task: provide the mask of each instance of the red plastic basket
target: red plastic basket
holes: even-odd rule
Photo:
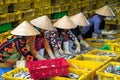
[[[31,78],[35,79],[42,78],[48,78],[58,76],[67,76],[68,74],[68,69],[69,65],[67,61],[63,58],[58,58],[54,59],[42,60],[30,62],[27,63],[27,66],[30,72],[31,76]]]

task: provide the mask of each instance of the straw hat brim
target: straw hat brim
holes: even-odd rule
[[[46,16],[39,17],[30,21],[31,24],[41,29],[48,30],[54,30],[54,28],[49,18],[45,15]]]
[[[83,13],[79,13],[75,15],[70,17],[70,18],[74,24],[74,25],[78,26],[76,25],[83,26],[88,26],[89,24],[88,20],[86,18]]]
[[[34,28],[31,24],[26,21],[23,22],[19,25],[13,30],[12,29],[11,34],[15,35],[24,36],[31,36],[40,34],[40,32]]]
[[[75,28],[75,26],[71,20],[70,21],[69,17],[65,16],[63,17],[53,24],[56,28],[65,29],[71,29]]]

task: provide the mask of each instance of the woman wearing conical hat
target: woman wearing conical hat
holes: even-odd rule
[[[82,31],[81,31],[84,38],[92,38],[93,33],[94,34],[99,34],[97,35],[101,34],[105,35],[114,34],[114,31],[110,31],[108,32],[104,30],[105,28],[105,23],[104,18],[106,17],[110,17],[115,16],[115,15],[112,10],[111,10],[109,6],[105,5],[107,6],[105,6],[101,8],[94,12],[96,13],[88,19],[88,20],[90,24],[87,26],[82,28]]]
[[[69,44],[70,46],[69,40],[72,40],[75,44],[77,48],[76,47],[76,52],[80,52],[80,45],[77,39],[74,35],[70,30],[71,29],[75,28],[74,24],[72,22],[67,16],[63,16],[63,17],[53,24],[56,28],[56,30],[51,32],[51,35],[49,35],[50,38],[49,39],[51,43],[52,47],[54,51],[54,53],[56,56],[57,57],[61,57],[63,53],[68,54],[72,54],[71,50],[70,52]],[[63,43],[63,47],[62,45]]]
[[[89,24],[88,20],[86,18],[82,12],[77,14],[76,14],[70,17],[71,21],[73,22],[75,26],[78,26],[76,28],[72,29],[71,28],[72,33],[76,36],[81,45],[85,47],[87,49],[91,49],[91,47],[87,42],[83,40],[79,26],[80,27],[88,26]]]
[[[0,68],[8,68],[14,65],[16,61],[20,58],[21,55],[23,55],[27,61],[32,61],[37,60],[37,57],[34,57],[31,52],[27,49],[26,44],[30,42],[33,38],[32,36],[34,36],[40,34],[39,31],[36,30],[31,24],[26,21],[23,22],[19,25],[13,30],[11,32],[12,35],[5,40],[0,44]]]
[[[34,42],[35,47],[33,48],[32,49],[32,50],[35,49],[41,56],[45,58],[44,55],[45,57],[45,50],[47,52],[50,57],[51,58],[55,58],[52,51],[48,41],[46,37],[46,33],[45,35],[46,31],[50,31],[54,30],[54,26],[53,28],[52,24],[49,19],[46,15],[39,17],[30,21],[30,23],[36,27],[39,31],[41,34],[36,36],[35,43]]]

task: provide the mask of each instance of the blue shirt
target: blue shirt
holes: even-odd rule
[[[102,16],[95,14],[97,15],[95,15],[92,17],[88,19],[88,20],[90,24],[87,26],[82,28],[81,34],[82,33],[83,34],[87,33],[87,31],[92,27],[90,26],[94,25],[94,32],[98,34],[101,34],[102,30],[99,29],[101,25],[101,23],[103,19],[102,18],[101,20]]]

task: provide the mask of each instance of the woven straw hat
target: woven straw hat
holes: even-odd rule
[[[55,21],[54,25],[56,28],[67,29],[71,29],[75,28],[75,26],[71,20],[70,21],[69,17],[65,16],[63,17],[56,22]]]
[[[115,15],[109,6],[105,5],[107,6],[105,6],[101,8],[94,12],[97,14],[105,16],[115,16]]]
[[[86,18],[83,13],[79,13],[75,15],[70,17],[70,18],[76,27],[78,25],[81,26],[88,26],[89,24],[88,20]]]
[[[26,21],[23,22],[19,25],[13,30],[12,29],[11,34],[15,35],[24,36],[31,36],[40,34],[40,32],[35,29],[31,24]]]
[[[39,28],[46,30],[54,30],[54,28],[48,17],[45,15],[41,17],[39,17],[30,21],[30,23]]]

